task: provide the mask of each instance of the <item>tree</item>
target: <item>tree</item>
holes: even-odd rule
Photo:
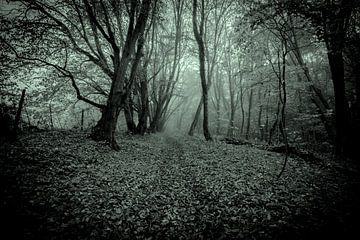
[[[335,130],[331,113],[332,109],[325,97],[321,89],[317,87],[306,63],[304,60],[302,51],[303,51],[304,46],[313,45],[309,40],[301,45],[299,43],[299,35],[306,35],[311,40],[312,36],[304,33],[304,28],[305,24],[303,20],[296,16],[295,17],[283,11],[279,11],[276,7],[279,2],[272,2],[268,4],[262,5],[254,10],[253,16],[255,16],[255,22],[273,34],[278,40],[283,41],[288,45],[290,61],[288,64],[293,64],[299,68],[299,72],[297,76],[299,82],[305,82],[303,84],[306,88],[306,98],[308,95],[316,108],[320,118],[328,135],[330,142],[334,142]],[[307,26],[309,32],[312,29]]]
[[[224,88],[222,79],[223,77],[219,66],[215,68],[215,74],[213,92],[213,97],[211,98],[213,105],[214,108],[216,112],[216,135],[220,135],[221,131],[221,120],[222,114],[221,116],[222,104],[223,104],[224,111],[227,112],[228,108],[228,103],[227,101],[223,101],[224,95]]]
[[[108,33],[106,33],[99,23],[98,23],[90,5],[89,4],[85,4],[89,19],[97,26],[111,46],[113,51],[113,56],[114,74],[112,77],[112,82],[109,95],[107,102],[106,107],[102,109],[102,116],[98,123],[95,127],[92,135],[95,139],[108,141],[114,149],[120,149],[115,140],[115,136],[116,123],[120,112],[120,108],[125,105],[130,93],[130,89],[133,79],[128,80],[125,78],[127,70],[131,61],[131,57],[135,49],[135,43],[143,36],[150,9],[151,1],[149,0],[144,0],[143,2],[133,1],[130,2],[129,17],[129,24],[125,41],[122,49],[122,53],[120,55],[120,49],[116,42],[116,40],[107,15],[107,11],[104,11],[106,26]],[[143,42],[139,41],[136,55],[141,57],[141,53]],[[132,71],[133,72],[137,70],[135,66]],[[136,11],[139,11],[138,15],[136,17]],[[140,57],[135,57],[139,61]],[[136,66],[136,62],[132,65]]]
[[[200,74],[201,83],[202,89],[203,113],[203,132],[204,136],[207,141],[211,141],[212,139],[209,129],[208,124],[208,81],[206,80],[205,69],[205,47],[204,40],[205,8],[205,0],[201,0],[200,19],[199,27],[198,24],[197,17],[198,5],[197,0],[193,0],[193,8],[192,15],[193,29],[196,41],[198,45],[199,54]]]
[[[224,55],[225,59],[224,69],[226,70],[229,96],[229,121],[227,135],[229,137],[233,137],[234,133],[235,123],[235,116],[239,99],[239,92],[237,88],[237,81],[236,83],[237,78],[236,69],[234,66],[235,65],[233,59],[237,60],[239,61],[238,66],[241,67],[241,62],[240,64],[239,58],[234,57],[234,51],[233,34],[229,34],[225,35],[227,36],[227,40],[226,49],[224,49],[225,53]],[[237,74],[242,78],[241,74]],[[240,79],[240,85],[242,80],[243,79]]]
[[[291,61],[297,65],[302,69],[304,78],[311,84],[307,86],[312,101],[316,107],[330,139],[334,139],[336,154],[340,156],[348,156],[353,157],[359,154],[354,144],[359,133],[359,118],[352,118],[353,113],[348,104],[349,99],[354,99],[353,96],[356,91],[356,86],[353,92],[345,90],[351,85],[347,81],[345,68],[347,64],[343,61],[346,54],[347,45],[350,43],[351,36],[354,36],[351,26],[356,26],[359,22],[353,21],[354,17],[359,10],[360,5],[359,1],[353,0],[341,0],[329,1],[325,0],[317,1],[295,0],[279,0],[275,1],[257,1],[251,5],[255,6],[253,13],[264,14],[255,20],[255,24],[266,24],[270,22],[273,25],[267,27],[269,31],[277,31],[277,34],[287,42],[289,51],[291,51]],[[294,26],[297,24],[299,28],[304,28],[306,23],[308,25],[307,29],[317,35],[318,39],[324,42],[327,52],[327,56],[330,69],[333,86],[335,103],[335,124],[328,118],[327,113],[331,110],[320,89],[313,84],[311,76],[301,54],[300,47],[297,42],[297,35]],[[333,129],[335,129],[335,137],[333,137]],[[277,22],[281,24],[276,26]],[[280,19],[282,22],[276,21]],[[300,17],[302,20],[298,21]]]
[[[143,40],[149,14],[152,8],[152,0],[138,1],[134,0],[118,1],[110,1],[104,0],[98,1],[90,0],[75,1],[77,0],[67,1],[59,0],[48,2],[37,0],[18,1],[18,9],[24,9],[19,16],[24,16],[27,25],[36,26],[50,26],[53,36],[71,44],[66,46],[66,58],[75,55],[81,56],[101,70],[110,81],[110,85],[105,104],[97,103],[82,96],[76,84],[75,77],[72,71],[67,69],[67,64],[60,66],[56,63],[44,61],[38,58],[25,57],[30,61],[39,61],[53,67],[71,80],[77,94],[78,99],[85,101],[101,110],[101,117],[93,130],[92,137],[96,140],[105,140],[115,149],[119,149],[114,136],[120,110],[125,108],[128,104],[129,97],[133,83],[133,78],[139,61],[142,56]],[[127,22],[127,30],[124,34],[124,22]],[[27,14],[28,10],[33,14]]]
[[[347,33],[349,29],[349,22],[352,16],[352,12],[360,7],[359,2],[354,0],[337,0],[335,1],[286,1],[278,6],[291,13],[300,15],[309,20],[315,28],[320,39],[324,41],[326,45],[329,64],[331,72],[335,96],[335,127],[336,131],[335,142],[336,154],[340,156],[346,156],[353,157],[359,154],[353,142],[357,140],[359,133],[359,127],[358,119],[351,119],[351,115],[348,103],[349,96],[346,96],[345,87],[344,54],[347,41]]]
[[[179,81],[181,72],[183,70],[181,61],[185,52],[185,48],[182,43],[184,34],[184,20],[185,2],[182,0],[173,0],[171,3],[171,7],[172,13],[169,13],[168,24],[159,22],[156,29],[156,39],[152,39],[157,43],[154,50],[155,51],[153,63],[153,77],[150,83],[151,90],[150,115],[150,123],[149,132],[156,132],[163,131],[166,122],[172,113],[171,105],[173,105],[176,92],[176,85]],[[161,65],[157,63],[162,62]],[[168,26],[170,30],[166,28]]]

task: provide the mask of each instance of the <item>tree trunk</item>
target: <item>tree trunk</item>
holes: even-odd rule
[[[264,131],[263,129],[264,133],[264,140],[267,142],[269,139],[269,98],[266,102],[265,114],[265,118]],[[270,91],[269,89],[269,93],[270,95]]]
[[[195,115],[189,130],[188,134],[189,136],[193,136],[194,134],[195,129],[198,123],[199,118],[203,105],[203,98],[201,97],[200,101],[197,108]]]
[[[84,128],[84,109],[82,109],[81,114],[81,130],[85,129]]]
[[[261,96],[261,90],[259,87],[258,94],[258,101],[259,107],[258,118],[257,122],[258,122],[259,133],[259,137],[262,142],[264,139],[264,126],[262,124],[262,116],[263,106]],[[263,95],[266,96],[266,94]]]
[[[219,99],[216,103],[216,134],[219,135],[220,135],[221,119],[221,114],[220,103]]]
[[[240,99],[241,115],[241,123],[240,132],[240,136],[243,136],[243,133],[245,121],[245,112],[244,107],[243,94],[243,90],[241,86],[240,91]]]
[[[136,134],[137,132],[137,128],[133,118],[133,112],[132,107],[130,102],[129,101],[131,100],[129,100],[125,103],[124,108],[124,114],[127,127],[127,132],[131,134]]]
[[[228,134],[227,132],[228,137],[233,137],[234,133],[234,120],[236,111],[235,104],[235,95],[234,90],[235,92],[233,80],[231,76],[231,70],[228,74],[229,91],[230,95],[230,115],[229,119]]]
[[[149,132],[154,133],[158,132],[159,128],[160,120],[160,112],[157,107],[157,110],[156,108],[155,113],[150,123],[149,130],[148,128]]]
[[[216,68],[214,92],[213,104],[216,112],[216,135],[220,135],[221,121],[221,101],[222,89],[223,87],[222,82],[219,71],[219,68]]]
[[[271,145],[272,143],[272,138],[274,134],[274,133],[277,129],[278,124],[279,120],[280,109],[281,103],[279,99],[277,106],[276,117],[274,123],[273,122],[272,126],[269,131],[268,144]]]
[[[248,110],[247,127],[246,132],[246,136],[245,137],[247,141],[249,138],[250,133],[251,117],[252,104],[253,96],[253,89],[251,89],[250,92],[249,97]]]
[[[206,89],[203,93],[204,99],[203,104],[204,102],[203,113],[203,132],[204,136],[207,141],[211,141],[212,139],[212,137],[211,137],[208,125],[208,97],[207,88],[205,85],[205,89]]]
[[[50,123],[51,129],[54,129],[53,116],[52,111],[52,107],[50,102],[49,107],[49,111],[50,119]]]
[[[208,84],[206,79],[205,70],[205,48],[203,36],[204,32],[205,5],[205,1],[202,0],[201,13],[200,17],[201,17],[200,25],[199,30],[197,24],[197,0],[193,0],[193,12],[192,16],[193,28],[194,33],[198,47],[199,54],[200,74],[201,85],[202,89],[203,111],[203,132],[204,136],[207,141],[211,141],[212,140],[209,129],[208,124]]]
[[[327,111],[331,109],[323,94],[321,90],[315,86],[312,82],[308,68],[306,66],[302,66],[304,73],[306,77],[310,83],[309,89],[311,96],[311,100],[314,104],[315,105],[320,116],[320,119],[323,124],[329,138],[330,142],[334,142],[335,140],[335,130],[333,124],[333,120],[329,118],[326,114],[327,114]]]
[[[136,1],[131,1],[128,11],[129,15],[129,22],[125,42],[122,49],[119,48],[114,33],[110,30],[111,26],[107,26],[111,47],[113,51],[112,57],[114,68],[114,73],[112,77],[112,82],[106,106],[102,108],[102,114],[101,118],[93,130],[91,137],[96,140],[104,140],[110,143],[110,146],[115,150],[120,150],[115,138],[115,132],[118,118],[121,108],[124,108],[126,121],[130,131],[136,131],[136,125],[134,124],[129,103],[129,97],[131,92],[134,74],[136,70],[136,65],[131,68],[130,78],[126,80],[126,74],[129,69],[129,65],[135,51],[136,43],[138,43],[138,50],[135,57],[136,59],[135,64],[137,64],[141,56],[141,45],[144,38],[146,24],[151,7],[152,0],[143,0],[141,4]],[[91,13],[91,8],[89,3],[87,6],[87,11]],[[138,8],[138,15],[136,13]],[[105,13],[105,20],[107,17]]]
[[[234,124],[235,112],[235,108],[236,107],[232,106],[230,110],[230,116],[228,129],[227,136],[229,137],[233,137],[234,135]],[[232,105],[234,104],[230,104]]]
[[[137,127],[137,131],[139,134],[144,135],[147,129],[147,122],[149,111],[148,89],[147,81],[146,77],[144,80],[142,77],[141,81],[140,86],[141,108],[139,112],[139,121]]]
[[[17,111],[15,118],[13,129],[13,136],[15,140],[17,137],[19,125],[20,123],[22,110],[25,98],[26,90],[27,89],[23,89],[22,92],[19,103]]]
[[[353,33],[349,37],[344,50],[344,61],[345,69],[344,74],[346,94],[346,98],[349,104],[349,136],[347,136],[347,141],[346,145],[348,149],[348,156],[354,159],[360,159],[360,152],[358,148],[358,139],[360,135],[360,47],[358,43],[360,42],[360,34],[356,34],[355,29],[352,29]]]
[[[181,112],[179,117],[178,118],[177,125],[177,129],[180,131],[182,127],[182,123],[184,115],[185,115],[184,112]]]
[[[120,112],[119,108],[114,105],[110,104],[108,106],[103,109],[102,110],[102,115],[96,126],[94,127],[92,132],[91,137],[95,140],[103,141],[104,140],[109,143],[111,147],[115,150],[119,150],[120,148],[117,143],[115,137],[115,133],[117,121]]]
[[[162,100],[160,100],[158,104],[156,106],[154,115],[152,119],[149,127],[149,131],[153,133],[162,131],[163,129],[162,119],[163,117],[162,112],[164,108],[164,101]]]
[[[343,156],[347,156],[350,150],[349,148],[348,141],[351,141],[351,133],[349,108],[347,102],[345,91],[344,64],[343,56],[348,24],[349,19],[353,10],[353,4],[357,1],[351,0],[346,1],[340,1],[335,4],[331,2],[329,10],[322,13],[325,15],[324,22],[324,35],[326,46],[327,47],[329,64],[331,72],[335,97],[335,127],[336,131],[335,142],[335,147],[336,155],[341,157]]]
[[[344,65],[343,61],[342,52],[338,51],[336,52],[329,52],[328,55],[329,63],[332,75],[332,79],[334,88],[335,98],[335,111],[336,115],[335,120],[335,126],[336,130],[335,143],[336,154],[340,156],[344,154],[346,139],[347,127],[348,123],[348,109],[345,97],[344,69]]]

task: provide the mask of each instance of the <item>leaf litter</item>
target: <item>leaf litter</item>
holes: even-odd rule
[[[354,219],[359,210],[357,192],[360,184],[358,172],[354,166],[351,171],[337,163],[312,165],[300,159],[290,158],[286,171],[280,180],[275,181],[283,160],[283,155],[245,146],[236,146],[217,141],[209,143],[197,138],[160,134],[139,136],[119,136],[120,152],[111,151],[104,143],[91,141],[84,132],[52,131],[25,135],[16,143],[5,143],[1,148],[2,207],[5,211],[4,218],[10,218],[8,229],[16,222],[17,234],[28,239],[287,239],[307,239],[319,236],[341,236],[344,240],[358,226]]]

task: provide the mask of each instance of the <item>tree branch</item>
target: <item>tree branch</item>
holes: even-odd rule
[[[6,44],[16,56],[16,58],[24,60],[29,61],[39,62],[47,66],[49,66],[53,68],[63,75],[64,76],[70,78],[73,87],[74,87],[78,99],[90,104],[96,107],[101,109],[105,108],[105,105],[100,104],[93,101],[82,96],[80,90],[77,85],[74,77],[72,73],[64,68],[57,65],[38,58],[32,58],[21,56],[18,53],[14,47],[2,38],[0,38],[0,40]]]

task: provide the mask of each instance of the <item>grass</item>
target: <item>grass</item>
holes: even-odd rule
[[[104,143],[88,140],[86,132],[51,131],[24,134],[18,143],[4,143],[0,148],[1,202],[2,219],[7,221],[5,228],[12,236],[27,239],[246,239],[305,239],[331,236],[349,240],[359,225],[355,220],[359,213],[357,193],[360,189],[359,173],[356,167],[329,160],[314,165],[299,159],[291,158],[284,174],[280,180],[276,182],[276,176],[282,167],[283,155],[245,146],[235,146],[216,141],[210,143],[198,138],[160,134],[142,137],[132,136],[119,136],[120,152],[111,151]]]

